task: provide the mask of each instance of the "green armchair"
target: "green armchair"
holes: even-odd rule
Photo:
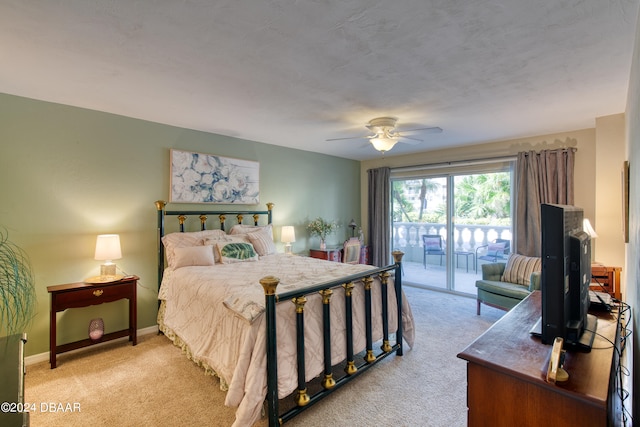
[[[539,264],[530,266],[526,269],[521,269],[519,274],[529,276],[527,277],[522,277],[515,283],[503,281],[503,277],[507,264],[505,263],[490,263],[482,265],[482,279],[476,281],[477,293],[477,314],[480,315],[481,309],[481,303],[504,310],[510,310],[533,291],[540,289],[540,275]]]

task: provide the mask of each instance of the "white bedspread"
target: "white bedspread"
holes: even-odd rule
[[[185,267],[165,272],[158,298],[165,301],[164,315],[159,327],[169,336],[177,336],[187,345],[194,361],[204,364],[213,369],[228,387],[225,405],[238,407],[234,426],[249,426],[259,419],[263,402],[266,396],[266,331],[264,311],[264,291],[258,280],[268,274],[280,278],[278,293],[329,281],[368,270],[371,266],[346,264],[290,255],[278,254],[262,257],[260,261],[218,265],[207,267]],[[278,376],[279,398],[285,397],[297,388],[297,379],[294,305],[288,300],[278,304],[276,320],[278,339]],[[322,314],[320,295],[309,295],[305,310],[305,364],[307,381],[323,372]],[[344,317],[344,291],[338,287],[331,298],[332,352],[332,365],[341,362],[346,356]],[[353,293],[354,318],[353,323],[355,353],[365,349],[364,296],[363,286],[358,283]],[[373,324],[374,341],[382,338],[381,297],[378,286],[372,286],[373,313],[379,318]],[[414,335],[413,318],[409,304],[403,297],[403,332],[407,344],[412,347]],[[397,330],[397,316],[395,292],[390,280],[388,297],[389,305],[389,332]]]

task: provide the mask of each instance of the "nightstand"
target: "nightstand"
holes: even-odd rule
[[[325,249],[310,249],[309,257],[326,260],[337,262],[342,262],[342,251],[341,253],[342,248],[329,248]]]
[[[80,282],[46,287],[51,297],[50,326],[50,361],[51,369],[56,368],[56,355],[62,353],[92,345],[98,342],[103,342],[127,336],[134,346],[137,344],[137,301],[136,297],[138,276],[128,276],[120,280],[113,282],[98,284],[91,284]],[[121,299],[129,299],[129,328],[120,331],[104,334],[101,339],[95,342],[88,338],[78,341],[57,346],[56,336],[57,322],[57,313],[70,308],[86,307],[116,301]]]

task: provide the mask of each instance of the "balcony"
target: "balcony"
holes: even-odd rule
[[[392,250],[400,250],[405,253],[403,260],[403,280],[406,284],[446,289],[446,262],[441,265],[437,256],[428,256],[426,268],[423,264],[423,247],[421,235],[426,234],[440,234],[443,238],[446,245],[450,244],[446,241],[446,224],[424,223],[395,222],[393,226],[393,235]],[[454,255],[452,260],[454,269],[454,291],[476,295],[475,281],[481,276],[481,268],[475,266],[475,252],[478,247],[488,244],[498,238],[512,240],[510,227],[506,226],[484,225],[456,225],[454,229]]]

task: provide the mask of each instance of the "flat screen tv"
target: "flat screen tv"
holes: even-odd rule
[[[596,317],[588,314],[590,300],[589,287],[591,280],[591,250],[590,237],[583,229],[583,209],[574,206],[553,204],[541,204],[542,260],[541,283],[542,310],[541,320],[533,332],[541,337],[543,343],[551,345],[556,337],[563,338],[565,348],[581,351],[590,351],[593,341],[597,324]]]

